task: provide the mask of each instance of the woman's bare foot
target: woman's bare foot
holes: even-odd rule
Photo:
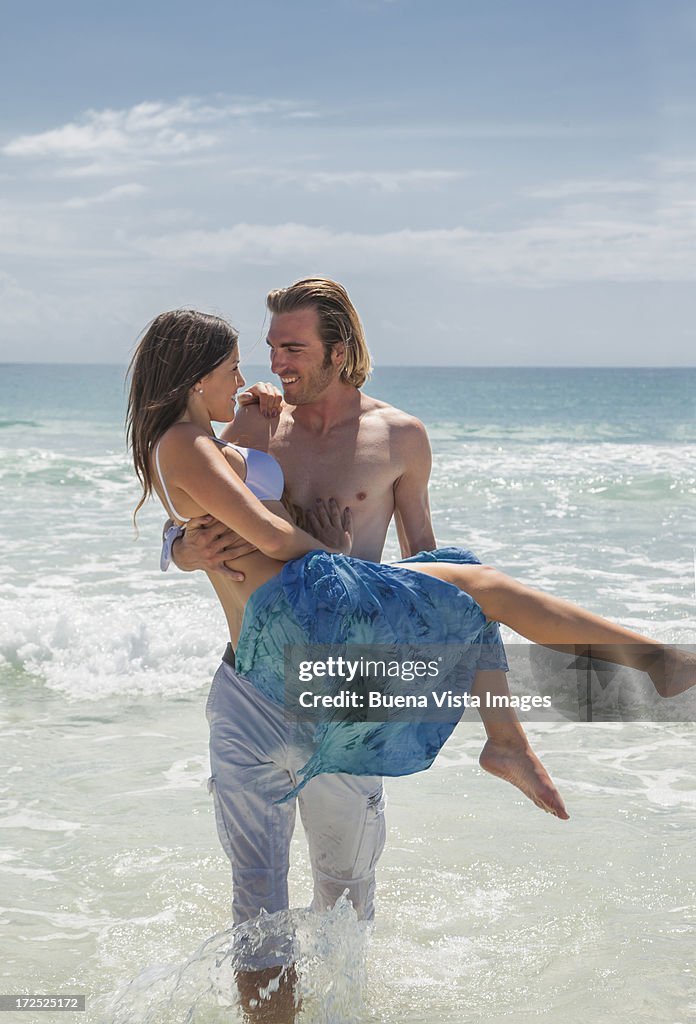
[[[675,647],[665,646],[652,660],[647,671],[658,693],[665,698],[677,696],[696,684],[696,653],[681,650]]]
[[[540,808],[563,820],[569,819],[564,803],[558,791],[544,767],[529,745],[524,743],[503,743],[489,738],[484,746],[479,759],[480,766],[485,770],[517,787]]]

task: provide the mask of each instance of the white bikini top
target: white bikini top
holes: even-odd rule
[[[243,482],[259,500],[279,500],[282,496],[284,485],[283,471],[275,458],[269,454],[260,450],[238,446],[210,435],[211,439],[222,447],[231,447],[243,457],[246,465],[246,475]],[[189,522],[192,517],[185,517],[175,510],[160,468],[159,442],[155,448],[155,464],[164,495],[166,505],[172,519],[176,519],[184,523]]]

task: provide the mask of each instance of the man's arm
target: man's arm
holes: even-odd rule
[[[256,550],[255,546],[242,539],[238,535],[210,516],[193,518],[187,525],[185,533],[171,545],[171,559],[178,568],[184,571],[202,570],[226,575],[239,582],[244,580],[245,574],[241,571],[232,569],[226,563]]]
[[[414,418],[409,418],[408,426],[401,428],[403,432],[401,448],[407,468],[394,483],[394,515],[402,557],[408,557],[422,550],[432,550],[437,546],[431,520],[428,486],[432,463],[432,454],[426,430],[422,423]]]

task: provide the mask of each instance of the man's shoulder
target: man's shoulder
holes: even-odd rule
[[[376,423],[380,423],[396,437],[402,438],[406,441],[421,437],[427,438],[427,432],[423,423],[415,416],[399,408],[381,400],[375,399],[363,393],[361,401],[361,416]]]

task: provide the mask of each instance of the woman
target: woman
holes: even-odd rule
[[[645,668],[663,695],[681,691],[694,681],[693,660],[562,601],[534,591],[472,562],[472,555],[452,549],[422,555],[394,567],[347,559],[351,541],[350,509],[319,505],[311,522],[320,540],[295,525],[282,502],[282,470],[270,455],[221,443],[213,435],[211,421],[228,422],[233,418],[235,394],[245,384],[240,372],[236,332],[222,319],[184,310],[161,314],[147,330],[132,360],[128,428],[136,471],[144,487],[141,505],[154,488],[176,522],[209,513],[255,545],[258,550],[246,556],[244,583],[231,586],[222,575],[210,575],[226,616],[239,670],[271,701],[282,704],[284,645],[315,643],[433,643],[469,645],[459,665],[466,690],[506,693],[504,652],[493,620],[502,621],[531,640],[552,645],[591,645],[596,656]],[[428,723],[415,730],[410,723],[359,723],[324,724],[319,731],[320,744],[303,770],[304,782],[322,770],[363,774],[402,774],[428,766],[456,723]],[[493,718],[486,712],[482,715],[489,737],[481,758],[482,766],[514,783],[536,803],[562,818],[567,817],[561,798],[525,740],[520,725],[511,713]]]

